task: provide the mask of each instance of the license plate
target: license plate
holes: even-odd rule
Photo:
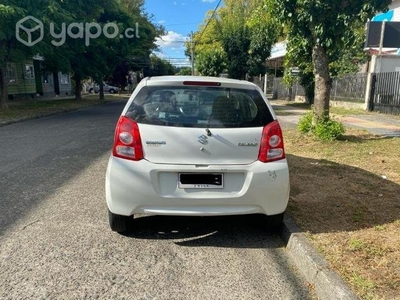
[[[223,173],[180,173],[179,176],[178,187],[182,189],[188,188],[195,189],[223,189]]]

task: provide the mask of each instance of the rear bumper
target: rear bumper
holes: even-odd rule
[[[111,156],[108,165],[106,176],[106,197],[108,208],[112,213],[127,216],[135,214],[171,215],[180,216],[214,216],[252,214],[259,213],[269,215],[279,214],[285,211],[288,203],[290,189],[288,168],[286,160],[269,163],[254,162],[248,165],[215,165],[205,166],[156,164],[143,160],[137,162],[129,161]],[[220,189],[179,189],[178,184],[178,173],[186,173],[195,172],[224,173],[224,187]]]

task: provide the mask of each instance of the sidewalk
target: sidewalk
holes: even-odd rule
[[[400,119],[399,117],[383,114],[375,113],[377,114],[359,115],[352,115],[344,117],[339,118],[344,124],[350,127],[358,129],[364,129],[373,134],[376,135],[391,137],[400,137]]]
[[[334,116],[346,126],[351,128],[367,130],[370,133],[376,135],[390,137],[400,137],[400,116],[366,112],[365,114],[361,114],[344,116]],[[285,105],[288,101],[276,101],[272,100],[271,103],[278,117],[278,119],[282,124],[282,128],[295,128],[302,115],[308,111],[308,110],[302,108]]]

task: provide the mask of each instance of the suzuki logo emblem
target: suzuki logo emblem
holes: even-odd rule
[[[206,144],[208,144],[208,137],[204,135],[202,135],[198,137],[198,142],[205,145]]]

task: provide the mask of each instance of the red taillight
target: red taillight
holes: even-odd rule
[[[284,147],[282,131],[278,121],[275,121],[265,126],[263,130],[260,149],[259,153],[258,160],[265,163],[274,161],[279,160],[285,158],[285,154]]]
[[[113,150],[113,155],[122,158],[137,161],[143,159],[143,151],[139,129],[137,123],[130,119],[126,117],[122,116],[119,120],[115,132]]]

